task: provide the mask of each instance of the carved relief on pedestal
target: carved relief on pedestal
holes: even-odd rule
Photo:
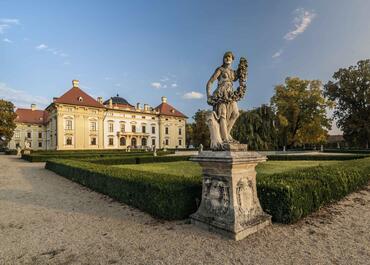
[[[252,181],[247,179],[248,178],[241,178],[237,184],[236,189],[236,194],[238,210],[239,214],[243,217],[240,223],[241,225],[246,224],[247,224],[250,219],[259,214],[262,212],[257,198],[256,196],[257,194],[255,188],[256,190],[256,188]]]
[[[218,216],[226,214],[229,208],[230,204],[230,188],[228,183],[224,180],[207,177],[204,180],[204,186],[203,195],[204,205],[207,211],[214,214]]]

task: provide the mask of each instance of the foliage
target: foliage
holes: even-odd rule
[[[275,111],[277,116],[277,124],[279,140],[279,145],[291,147],[303,144],[308,144],[325,143],[327,136],[327,130],[330,129],[330,120],[326,116],[326,108],[331,107],[332,103],[324,98],[321,88],[321,82],[318,80],[308,81],[310,80],[302,80],[296,77],[285,79],[285,84],[275,86],[275,94],[271,99],[271,104]]]
[[[186,136],[185,142],[186,140],[186,145],[187,147],[191,145],[193,145],[193,138],[194,132],[193,134],[194,126],[196,124],[192,123],[187,123],[185,128],[186,132],[185,134]]]
[[[10,149],[5,151],[5,155],[17,155],[18,151],[15,149]]]
[[[344,153],[361,154],[370,154],[370,150],[368,149],[364,150],[354,149],[326,149],[322,152],[327,153]]]
[[[325,95],[331,100],[336,102],[334,116],[337,120],[338,127],[342,129],[345,140],[356,146],[359,146],[369,148],[370,136],[370,59],[358,61],[356,66],[351,66],[347,68],[342,68],[333,74],[334,81],[329,81],[325,86]]]
[[[367,184],[370,179],[370,158],[353,161],[346,161],[336,165],[320,166],[294,171],[290,171],[277,174],[261,176],[257,178],[257,186],[259,198],[264,211],[272,215],[272,220],[277,222],[286,223],[291,223],[296,221],[321,207],[326,204],[340,199],[359,188]]]
[[[282,161],[287,160],[285,161],[300,160],[324,161],[329,160],[351,160],[364,158],[369,156],[365,154],[355,154],[337,155],[333,155],[327,154],[329,155],[269,155],[267,156],[268,160],[277,161]]]
[[[185,179],[178,176],[160,173],[148,172],[126,169],[122,169],[114,167],[108,167],[80,161],[64,160],[61,159],[57,160],[48,160],[45,167],[61,175],[101,193],[108,195],[117,200],[138,208],[156,217],[172,220],[173,219],[182,219],[186,218],[197,209],[196,199],[200,198],[201,190],[201,179],[198,177],[188,177]]]
[[[189,160],[190,156],[159,156],[155,157],[151,155],[152,156],[148,156],[124,157],[108,157],[100,159],[95,159],[97,158],[86,160],[85,161],[97,164],[108,165],[116,165],[137,164],[156,163],[165,162],[184,161]]]
[[[261,106],[252,110],[248,111],[241,111],[240,115],[235,124],[232,130],[232,136],[237,140],[242,143],[248,144],[248,147],[253,150],[270,150],[276,148],[276,136],[275,119],[275,115],[271,107],[266,105],[261,105]]]
[[[14,111],[14,107],[13,103],[10,102],[2,99],[0,99],[0,145],[5,146],[6,146],[13,136],[14,132],[14,130],[16,127],[15,120],[17,115],[16,115]]]
[[[201,143],[204,147],[208,148],[210,145],[210,135],[208,127],[206,123],[206,110],[198,110],[193,117],[193,118],[195,122],[193,126],[193,132],[192,136],[193,144],[198,147]]]

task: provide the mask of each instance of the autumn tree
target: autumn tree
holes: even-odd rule
[[[208,148],[210,145],[210,136],[208,127],[206,123],[206,110],[198,110],[193,117],[194,121],[193,130],[193,134],[192,141],[195,146],[199,146],[201,143],[204,147]]]
[[[276,136],[275,119],[275,115],[271,107],[263,104],[259,107],[252,110],[244,111],[240,111],[240,115],[233,128],[232,132],[232,136],[237,140],[242,143],[247,144],[250,149],[255,150],[270,150],[276,148]]]
[[[331,120],[326,115],[326,109],[332,106],[331,101],[324,98],[321,81],[317,80],[302,80],[295,77],[286,79],[284,84],[277,85],[275,88],[275,93],[271,100],[271,104],[276,114],[276,123],[278,131],[278,139],[281,146],[293,147],[298,145],[307,144],[312,144],[325,143],[328,131],[331,127]]]
[[[185,128],[186,132],[186,146],[193,145],[193,129],[195,124],[193,123],[187,123]]]
[[[14,132],[14,130],[16,127],[15,121],[16,115],[14,111],[14,106],[11,102],[1,99],[0,100],[0,133],[1,145],[6,146],[13,136]]]
[[[337,125],[343,132],[344,139],[353,145],[369,148],[370,136],[370,59],[358,61],[356,66],[351,66],[347,68],[342,68],[333,74],[334,81],[329,81],[325,86],[325,94],[328,98],[336,103],[335,105],[334,116],[337,120]]]

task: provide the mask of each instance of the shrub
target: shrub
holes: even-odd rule
[[[5,155],[17,155],[17,150],[15,149],[10,149],[5,151]]]
[[[124,157],[109,157],[101,159],[94,159],[84,160],[87,162],[104,165],[111,165],[130,164],[139,164],[150,163],[167,162],[184,161],[189,160],[190,156],[159,156],[155,157],[152,155],[146,155],[148,156]]]
[[[367,157],[368,157],[368,155],[362,154],[347,154],[345,155],[267,155],[268,160],[274,160],[272,161],[278,160],[282,161],[295,160],[313,160],[317,161],[324,160],[348,160],[361,159]]]
[[[201,181],[199,177],[185,177],[132,170],[103,166],[80,161],[64,160],[59,159],[57,160],[48,160],[45,167],[59,174],[94,190],[107,195],[117,200],[136,207],[153,215],[154,216],[170,220],[187,218],[193,212],[197,209],[196,198],[200,198],[201,190]]]
[[[361,154],[370,154],[370,149],[361,149],[363,150],[355,149],[326,149],[325,148],[324,153],[344,153]]]

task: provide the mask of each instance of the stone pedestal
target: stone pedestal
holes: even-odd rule
[[[235,240],[240,240],[251,234],[256,232],[271,224],[271,216],[264,213],[261,207],[257,196],[256,183],[256,173],[255,168],[258,163],[266,161],[266,157],[254,152],[248,152],[241,144],[230,149],[230,151],[204,151],[190,160],[200,162],[203,172],[202,200],[199,209],[191,216],[191,220],[194,224],[209,230],[214,231]]]

